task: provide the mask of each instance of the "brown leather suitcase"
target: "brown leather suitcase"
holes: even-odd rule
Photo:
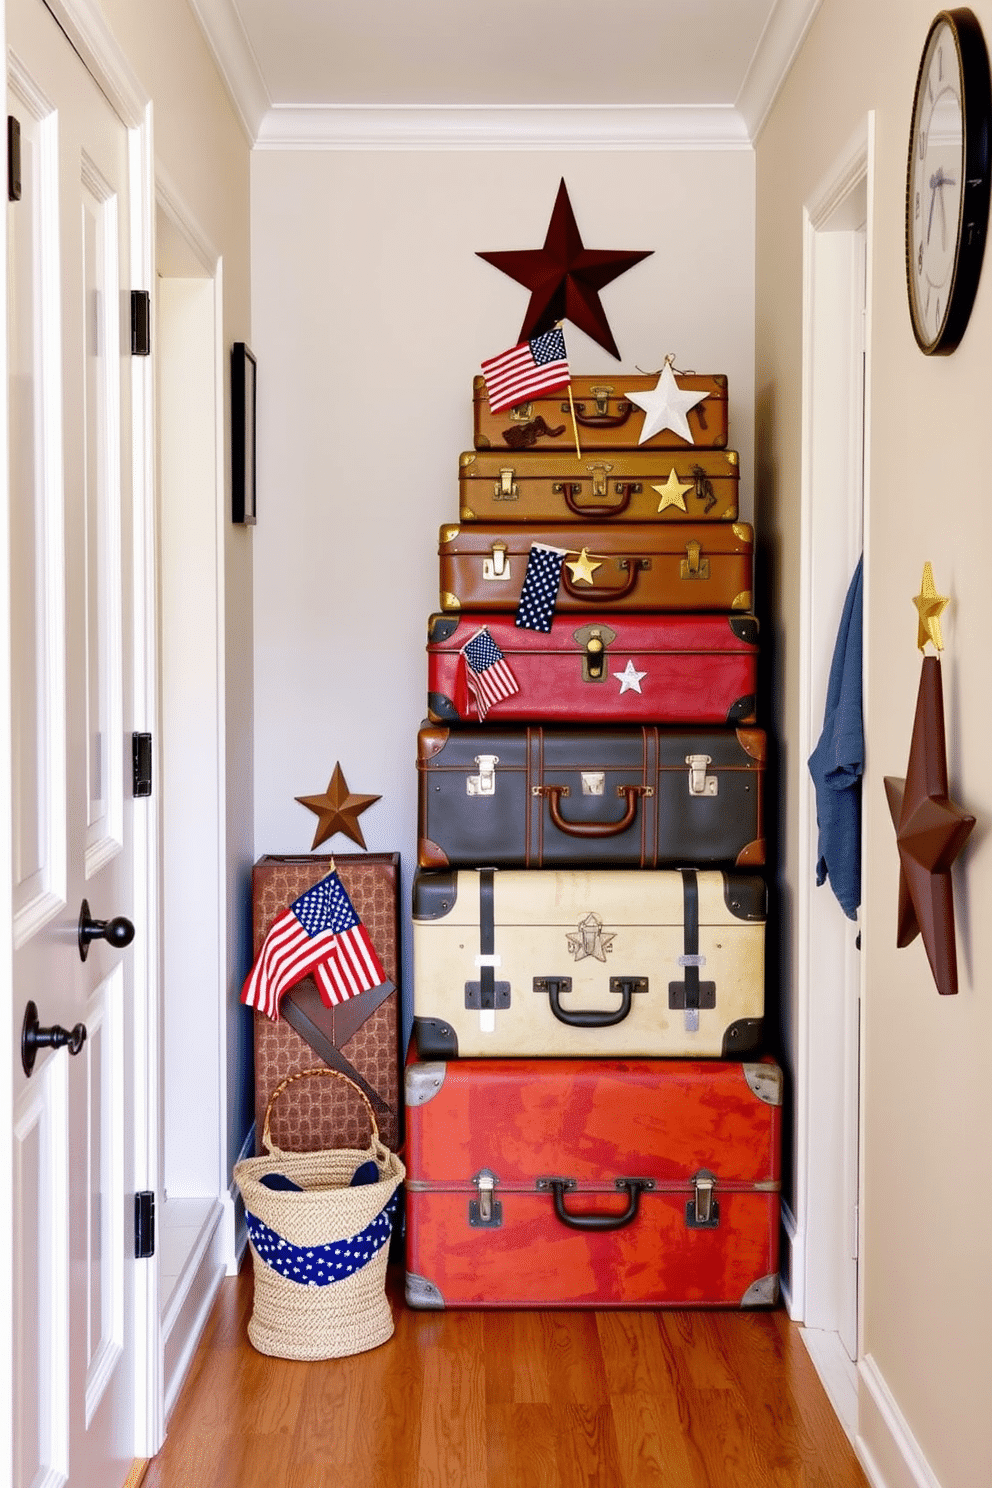
[[[747,523],[681,523],[513,524],[499,525],[479,522],[464,526],[446,525],[439,530],[439,608],[444,611],[517,611],[532,544],[567,550],[554,612],[579,612],[608,607],[631,611],[751,612],[753,601],[753,528]],[[595,568],[588,584],[569,569],[569,562],[579,559],[583,548]]]
[[[525,868],[592,867],[761,866],[764,862],[763,785],[767,748],[765,731],[755,728],[562,727],[463,725],[453,729],[424,724],[418,733],[418,861],[421,868],[476,867]]]
[[[738,515],[739,457],[736,451],[630,451],[577,457],[573,449],[544,448],[515,454],[511,451],[490,450],[462,452],[459,461],[460,520],[464,522],[629,521],[736,521]]]
[[[399,854],[337,854],[297,856],[264,855],[253,867],[252,882],[254,954],[258,953],[273,921],[306,890],[335,868],[373,943],[389,981],[332,1008],[324,1007],[313,979],[307,978],[283,994],[276,1023],[258,1011],[254,1015],[256,1142],[260,1144],[266,1106],[275,1087],[287,1076],[322,1064],[337,1069],[358,1085],[372,1104],[383,1143],[396,1151],[402,1137],[400,984],[398,902],[400,885]],[[365,1147],[368,1142],[368,1120],[362,1101],[341,1080],[299,1081],[279,1099],[272,1112],[272,1141],[283,1150],[306,1151],[332,1147]]]
[[[581,450],[652,449],[724,449],[728,443],[728,384],[726,375],[675,374],[679,389],[704,392],[706,396],[687,412],[687,420],[692,439],[691,443],[667,428],[638,445],[645,418],[644,410],[624,397],[626,391],[647,392],[657,388],[658,375],[612,373],[601,376],[574,376],[571,383]],[[495,414],[490,411],[484,378],[480,375],[473,378],[474,448],[479,449],[521,450],[551,448],[576,449],[567,389],[560,390]]]

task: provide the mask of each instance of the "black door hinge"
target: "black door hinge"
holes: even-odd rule
[[[21,135],[19,120],[9,114],[7,124],[8,148],[8,201],[17,201],[21,199],[22,184],[21,165]]]
[[[149,1190],[135,1193],[135,1259],[151,1258],[155,1252],[155,1216],[154,1193]]]
[[[132,792],[134,797],[149,797],[152,793],[152,734],[134,732],[132,736],[132,761],[133,765]]]
[[[136,356],[146,356],[150,354],[150,293],[146,290],[131,290],[131,355]]]

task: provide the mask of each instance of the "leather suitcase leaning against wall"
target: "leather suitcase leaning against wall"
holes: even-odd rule
[[[636,451],[577,457],[573,448],[527,451],[515,456],[509,451],[477,451],[461,453],[459,463],[460,520],[496,522],[541,521],[736,521],[738,516],[739,458],[735,451]]]
[[[413,892],[414,1030],[421,1059],[482,1058],[505,1056],[735,1058],[754,1053],[760,1046],[764,1005],[765,884],[757,873],[707,870],[472,870],[416,873]]]
[[[582,451],[626,449],[724,449],[728,442],[728,381],[725,375],[700,375],[675,372],[678,388],[707,394],[686,415],[691,438],[689,442],[667,427],[640,445],[645,416],[643,409],[623,396],[626,391],[647,392],[656,390],[659,375],[611,373],[604,376],[573,376],[571,386]],[[473,381],[473,442],[475,449],[534,449],[575,447],[567,388],[495,414],[491,413],[484,378],[478,374]]]
[[[273,1090],[287,1075],[325,1064],[342,1072],[360,1086],[372,1104],[383,1143],[396,1151],[402,1138],[402,1102],[398,900],[400,885],[399,854],[369,854],[264,856],[254,865],[252,877],[254,955],[258,953],[273,921],[305,891],[335,868],[358,916],[366,927],[389,981],[331,1008],[325,1008],[313,979],[308,977],[282,995],[278,1022],[256,1011],[254,1018],[256,1140],[259,1149],[266,1105]],[[300,1081],[282,1095],[272,1111],[272,1139],[279,1148],[296,1151],[335,1147],[365,1147],[368,1143],[368,1118],[360,1099],[340,1081]]]
[[[764,730],[707,728],[488,726],[422,726],[418,735],[418,863],[421,868],[476,867],[572,867],[759,866],[764,863],[763,786],[767,742]]]
[[[520,1059],[409,1063],[406,1070],[407,1148],[407,1302],[415,1308],[501,1307],[752,1307],[777,1301],[782,1077],[775,1062],[560,1060]]]
[[[548,634],[518,627],[510,615],[474,613],[469,615],[435,614],[428,621],[428,717],[435,722],[479,722],[478,707],[467,685],[467,664],[460,652],[483,626],[502,653],[519,690],[492,703],[486,716],[489,723],[520,721],[651,722],[670,724],[735,725],[755,720],[758,620],[751,614],[602,614],[555,616]]]
[[[750,612],[753,604],[753,529],[749,523],[679,523],[515,524],[445,525],[439,531],[439,608],[443,611],[517,611],[532,544],[566,550],[554,612],[578,613],[595,608],[657,612]],[[588,583],[567,567],[584,549],[595,566]]]

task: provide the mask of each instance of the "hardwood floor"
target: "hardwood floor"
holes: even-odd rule
[[[373,1352],[342,1360],[303,1364],[262,1357],[246,1341],[252,1294],[250,1262],[238,1277],[225,1281],[174,1413],[164,1448],[149,1466],[141,1488],[650,1488],[866,1488],[867,1481],[830,1406],[797,1330],[782,1311],[766,1312],[414,1312],[402,1302],[402,1273],[391,1268],[389,1289],[397,1325],[393,1339]]]

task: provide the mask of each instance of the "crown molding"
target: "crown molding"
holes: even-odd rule
[[[264,118],[271,107],[271,101],[256,57],[232,0],[189,0],[190,8],[203,33],[249,143],[255,145]]]
[[[275,106],[264,115],[256,140],[256,148],[267,150],[292,149],[377,151],[451,150],[474,151],[536,150],[615,150],[750,149],[750,139],[740,114],[735,108],[631,107],[590,106],[561,108],[556,106],[456,107],[397,106],[375,108],[360,106],[293,108]]]
[[[755,144],[823,0],[778,0],[756,48],[736,102],[736,107],[744,122],[750,141]]]

